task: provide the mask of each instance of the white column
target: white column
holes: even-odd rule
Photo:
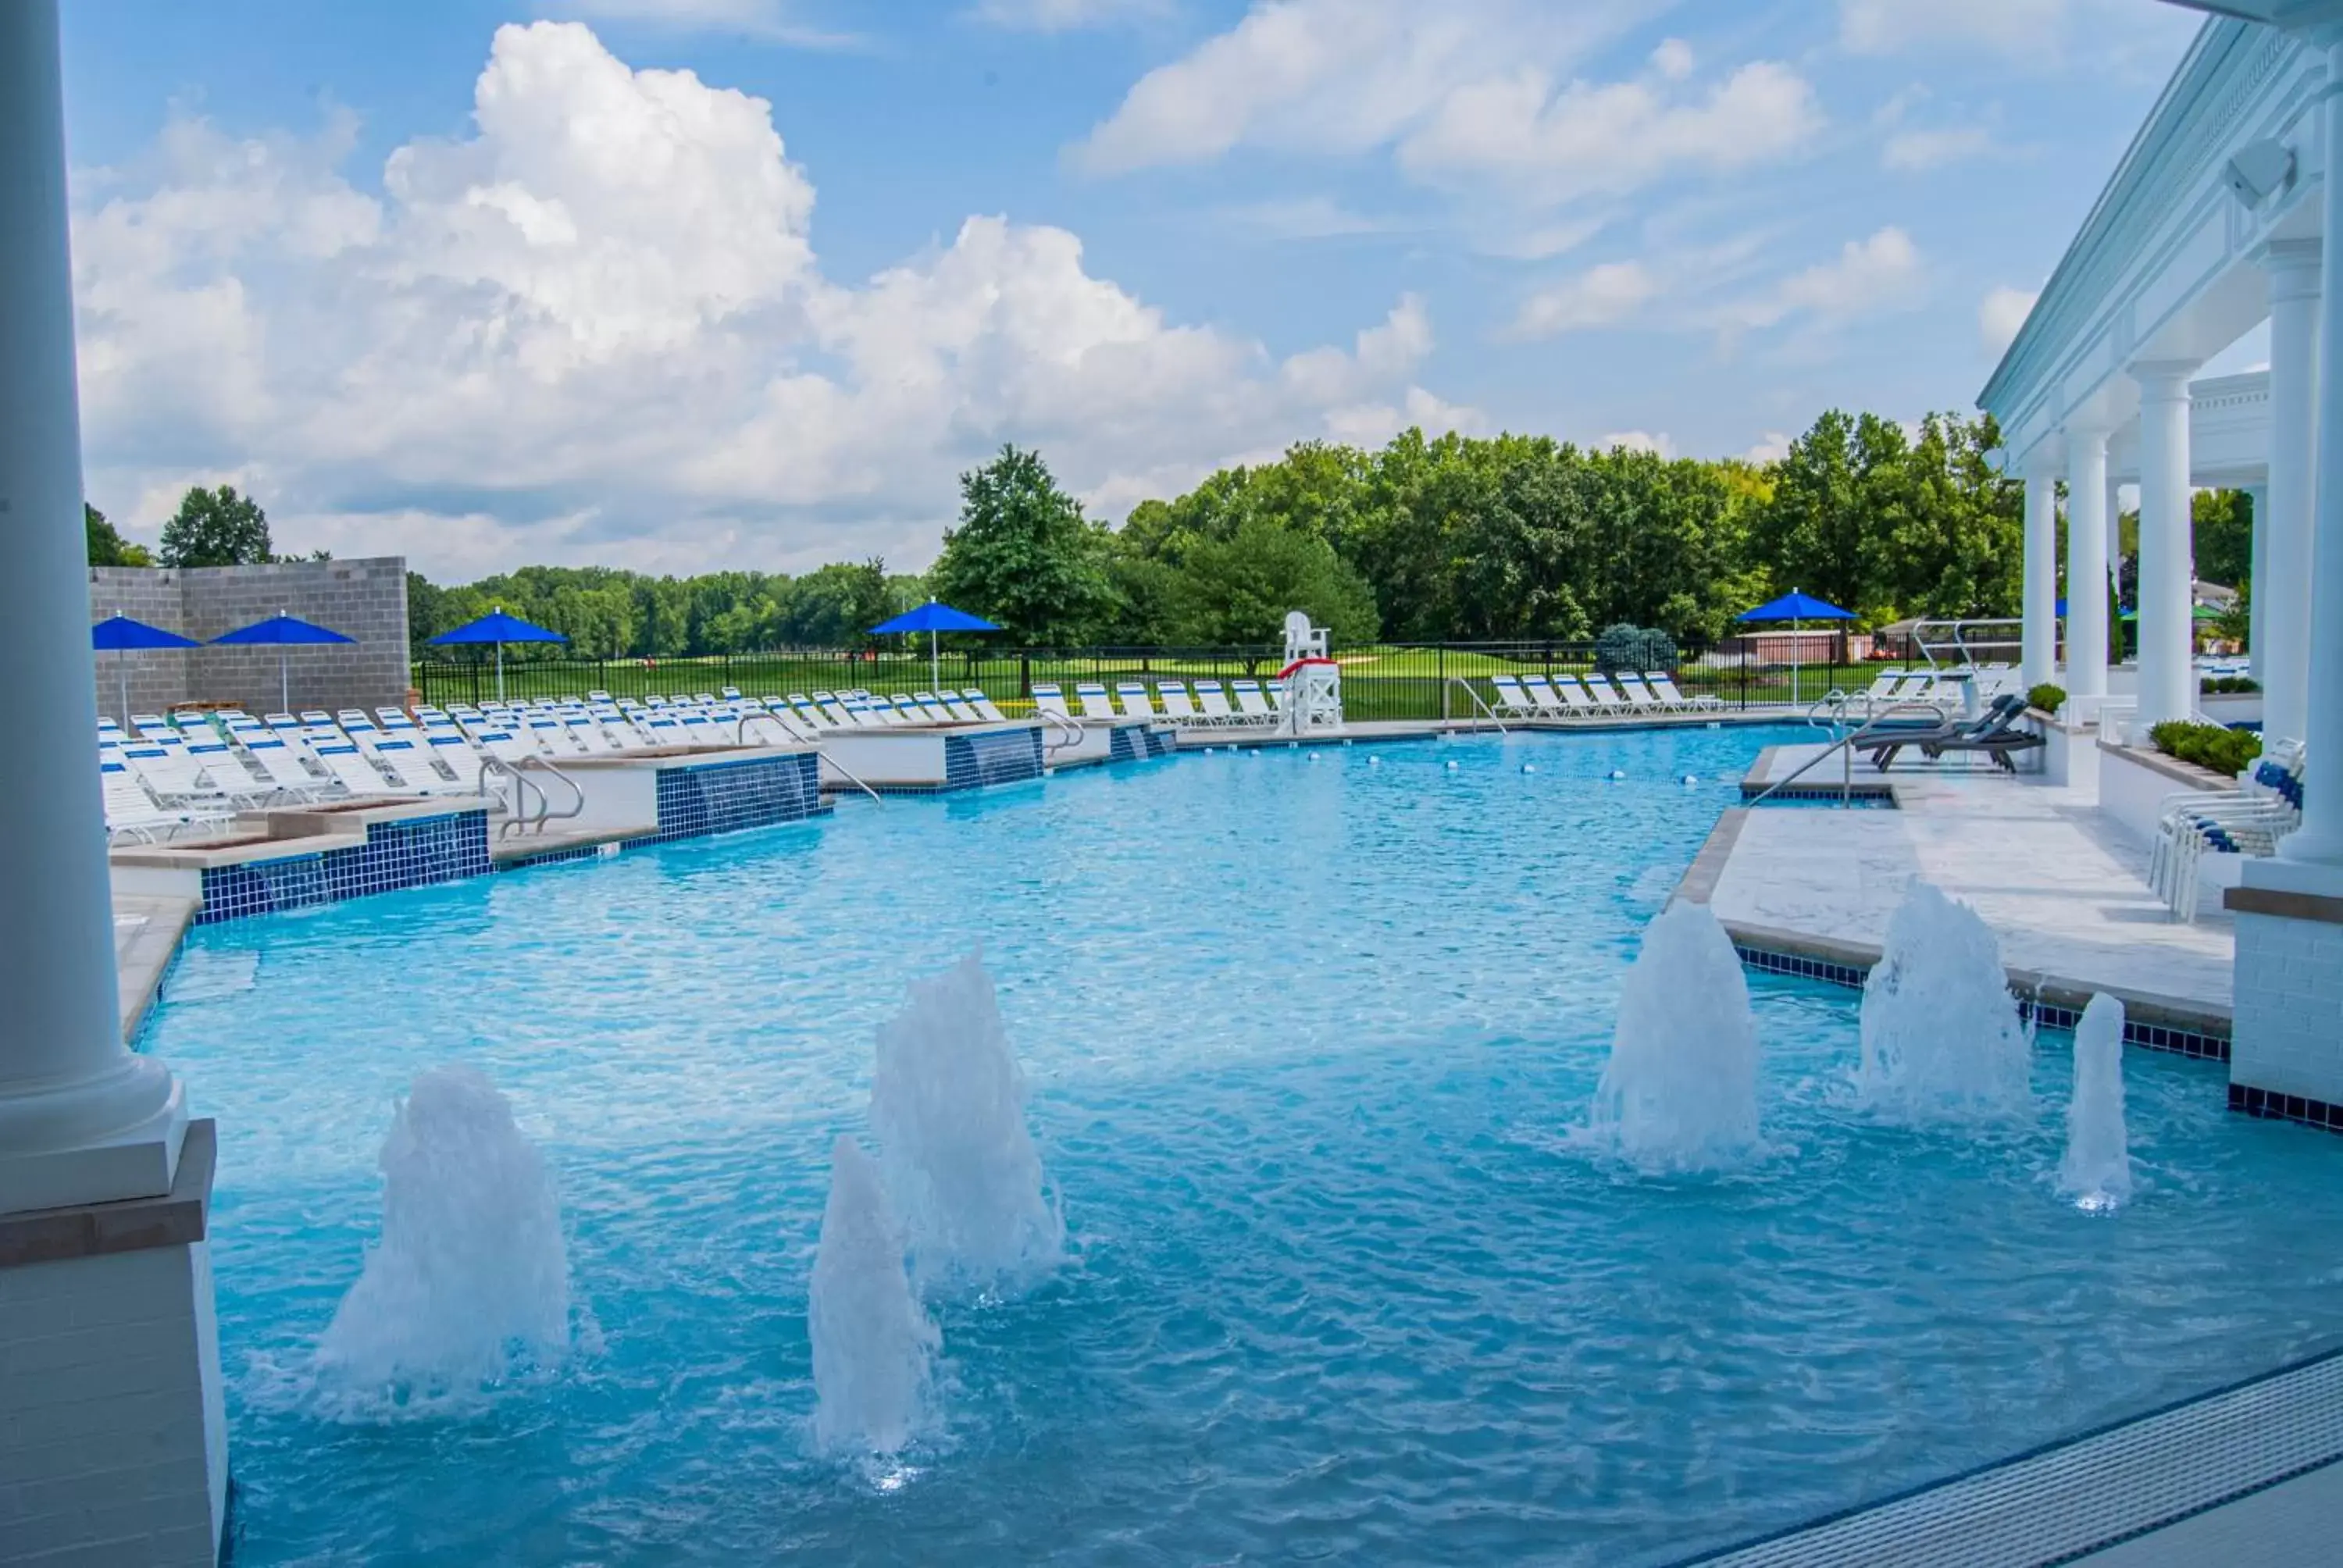
[[[2026,466],[2022,593],[2022,679],[2028,688],[2056,679],[2056,488],[2057,474],[2052,452],[2037,447]]]
[[[2283,841],[2282,852],[2288,859],[2343,867],[2343,398],[2322,386],[2316,413],[2315,502],[2308,551],[2309,581],[2307,684],[2304,695],[2305,800],[2301,827]],[[2333,95],[2343,85],[2343,36],[2327,42],[2328,96],[2325,103],[2323,132],[2327,176],[2323,191],[2323,295],[2335,297],[2338,284],[2331,275],[2343,250],[2343,100]],[[2323,378],[2343,365],[2343,310],[2322,311],[2317,337],[2319,372]]]
[[[2107,432],[2070,427],[2066,438],[2068,465],[2068,543],[2066,687],[2070,696],[2098,697],[2106,694],[2107,632],[2107,536],[2114,527],[2107,508],[2111,487],[2107,483]]]
[[[2266,646],[2265,609],[2268,585],[2266,579],[2268,550],[2268,488],[2266,484],[2247,487],[2246,492],[2251,510],[2251,534],[2248,583],[2249,622],[2247,634],[2248,674],[2259,680]]]
[[[128,1053],[121,1043],[105,829],[96,766],[96,710],[89,637],[56,12],[53,0],[12,0],[0,6],[0,669],[6,670],[15,763],[9,789],[0,792],[0,1213],[166,1193],[170,1190],[186,1119],[181,1088],[162,1061]]]
[[[2130,373],[2138,385],[2141,407],[2138,603],[2138,726],[2141,733],[2157,722],[2187,719],[2195,710],[2191,589],[2193,564],[2189,475],[2189,377],[2197,367],[2195,361],[2145,361],[2132,366]]]
[[[2318,440],[2321,246],[2316,241],[2277,241],[2264,247],[2259,257],[2268,276],[2270,300],[2269,441],[2266,508],[2257,508],[2254,593],[2256,678],[2263,685],[2264,732],[2273,738],[2300,739],[2304,735],[2308,664],[2311,532]]]

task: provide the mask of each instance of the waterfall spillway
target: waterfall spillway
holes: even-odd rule
[[[2008,988],[1996,937],[1975,910],[1924,881],[1915,880],[1890,921],[1882,958],[1867,978],[1861,1010],[1861,1058],[1856,1084],[1866,1104],[1907,1123],[2005,1118],[2023,1113],[2030,1104],[2031,1041]]]
[[[817,1400],[813,1431],[816,1446],[830,1453],[894,1453],[912,1441],[927,1410],[931,1362],[940,1345],[939,1332],[920,1305],[906,1270],[902,1239],[875,1163],[853,1138],[840,1135],[833,1146],[830,1186],[811,1282],[808,1319]]]
[[[2067,1113],[2067,1145],[2059,1175],[2059,1189],[2087,1211],[2107,1211],[2120,1206],[2132,1193],[2132,1177],[2125,1115],[2122,1054],[2125,1015],[2121,1002],[2102,993],[2091,999],[2075,1030],[2073,1092]]]
[[[1718,1169],[1740,1163],[1761,1148],[1756,1097],[1757,1040],[1745,979],[1730,939],[1705,905],[1678,901],[1651,921],[1622,992],[1610,1057],[1597,1091],[1591,1128],[1626,1158],[1646,1167],[1682,1171]]]
[[[870,1110],[889,1193],[905,1226],[916,1271],[921,1280],[958,1280],[988,1288],[1014,1282],[1057,1262],[1062,1251],[1063,1222],[1044,1188],[1042,1166],[1025,1121],[1025,1088],[981,954],[972,954],[934,980],[912,982],[906,1010],[880,1029]]]
[[[319,1367],[359,1382],[455,1385],[492,1381],[523,1357],[541,1364],[559,1357],[568,1342],[569,1295],[566,1253],[555,1184],[539,1151],[516,1123],[506,1098],[480,1072],[460,1065],[430,1069],[415,1077],[379,1154],[384,1184],[382,1233],[319,1342]]]

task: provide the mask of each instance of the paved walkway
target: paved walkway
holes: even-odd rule
[[[194,900],[126,895],[117,892],[113,898],[119,1004],[125,1041],[134,1039],[183,935],[197,907]]]
[[[1730,811],[1684,888],[1745,940],[1783,940],[1792,950],[1865,964],[1875,958],[1890,916],[1914,877],[1924,878],[1973,906],[1997,933],[2015,981],[2064,1005],[2102,990],[2120,997],[2137,1017],[2226,1025],[2231,1014],[2234,921],[2213,910],[2190,926],[2175,923],[2144,881],[2149,849],[2074,790],[1987,769],[1897,769],[1892,775],[1901,809],[1840,809],[1821,806],[1773,806]],[[1772,760],[1772,777],[1785,774],[1815,748],[1781,748]]]

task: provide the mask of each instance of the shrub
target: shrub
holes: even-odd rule
[[[2054,683],[2044,682],[2032,687],[2026,694],[2027,706],[2043,712],[2055,715],[2066,701],[2067,694],[2064,689]]]
[[[2227,777],[2237,776],[2259,756],[2263,746],[2259,735],[2213,724],[2185,721],[2168,721],[2153,726],[2149,737],[2157,749],[2181,760],[2190,762]]]
[[[1633,673],[1674,669],[1677,658],[1674,638],[1664,629],[1639,628],[1624,622],[1604,628],[1596,640],[1593,657],[1599,671],[1607,675],[1624,671]]]
[[[2200,691],[2205,694],[2239,694],[2258,692],[2260,689],[2258,682],[2249,677],[2210,677],[2200,679]]]

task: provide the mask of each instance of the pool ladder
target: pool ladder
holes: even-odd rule
[[[1051,728],[1052,732],[1068,738],[1044,743],[1045,759],[1060,751],[1081,745],[1085,732],[1080,723],[1069,718],[1037,709],[1036,716]]]
[[[478,780],[480,794],[503,807],[504,820],[498,825],[499,839],[516,833],[541,834],[548,821],[574,819],[583,815],[586,800],[582,787],[542,756],[506,759],[490,756],[482,759]],[[558,780],[569,790],[572,799],[565,809],[554,810],[548,792],[531,775],[543,774]],[[490,779],[496,779],[501,788],[491,788]]]

